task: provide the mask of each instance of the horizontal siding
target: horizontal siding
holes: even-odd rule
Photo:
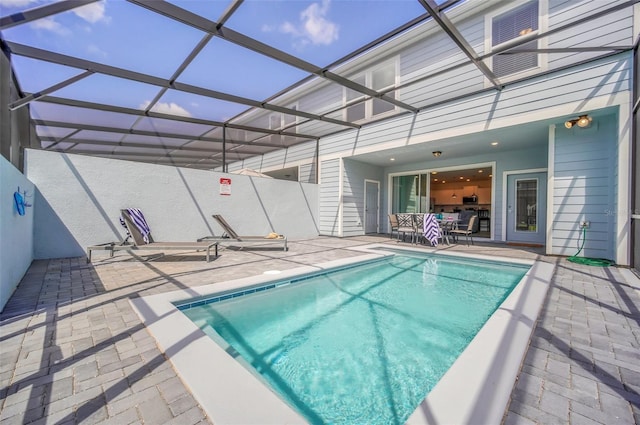
[[[321,162],[321,183],[319,193],[319,229],[320,235],[335,236],[339,236],[339,207],[340,159],[335,159]]]
[[[316,162],[312,162],[314,163],[301,165],[299,166],[298,181],[308,183],[316,183]]]
[[[308,122],[302,123],[297,126],[299,133],[318,137],[324,134],[332,133],[342,131],[349,129],[349,127],[337,124],[334,124],[329,122],[313,120]],[[342,120],[342,117],[338,117],[337,119]]]
[[[593,46],[619,46],[630,45],[634,42],[633,25],[633,19],[629,9],[624,9],[608,15],[606,20],[600,20],[577,25],[569,30],[556,33],[549,36],[548,48],[586,47]],[[600,5],[590,1],[578,4],[556,3],[557,7],[551,6],[549,24],[549,29],[555,29],[591,13]],[[599,52],[582,52],[576,53],[552,54],[548,56],[548,66],[550,70],[573,63],[589,59],[599,54]],[[607,2],[608,7],[617,2]]]
[[[493,119],[507,118],[513,115],[524,114],[533,110],[543,110],[569,102],[577,102],[595,96],[605,96],[630,90],[630,54],[621,54],[586,65],[581,66],[579,70],[573,70],[505,87],[498,98],[493,92],[475,96],[463,100],[429,109],[414,116],[408,115],[367,126],[357,131],[350,131],[323,138],[321,142],[321,156],[339,153],[349,156],[358,153],[358,148],[370,147],[391,141],[396,141],[440,131],[451,130],[453,122],[458,127],[476,124],[485,124],[490,115]]]
[[[364,177],[363,164],[348,160],[344,160],[343,193],[342,204],[343,202],[343,212],[342,216],[343,224],[343,237],[364,235]]]
[[[450,38],[443,33],[438,33],[428,38],[420,41],[400,53],[400,81],[404,83],[467,62],[468,58],[455,44]],[[417,107],[444,101],[456,97],[467,95],[484,87],[484,76],[475,65],[469,64],[440,75],[428,78],[399,91],[399,99]],[[455,23],[457,29],[471,46],[481,55],[484,50],[484,18],[481,14],[468,19]]]
[[[484,88],[484,78],[482,73],[478,70],[476,66],[470,64],[437,76],[431,77],[403,89],[399,91],[399,100],[418,107],[422,107],[426,105],[439,103],[452,98],[468,95]]]
[[[554,158],[554,181],[552,215],[553,242],[552,253],[558,255],[574,255],[579,248],[578,240],[582,246],[583,235],[579,223],[585,220],[591,222],[581,255],[594,258],[615,259],[615,246],[616,236],[614,231],[615,215],[611,211],[616,211],[615,194],[617,167],[615,141],[617,137],[615,124],[617,120],[614,115],[598,119],[598,124],[588,129],[574,129],[568,130],[562,127],[557,128]]]
[[[343,196],[342,202],[343,206],[343,236],[355,236],[365,234],[365,180],[382,181],[383,170],[379,167],[347,159],[344,159]],[[379,228],[383,229],[385,224],[379,215],[378,220]],[[379,208],[379,213],[383,209]]]
[[[340,68],[331,71],[348,77],[370,67],[374,62],[391,58],[398,58],[399,66],[398,82],[403,83],[469,60],[442,30],[433,30],[438,26],[432,21],[428,21],[390,41],[371,54],[354,60]],[[545,46],[551,48],[597,46],[601,45],[630,46],[634,42],[633,21],[633,8],[629,7],[593,22],[589,22],[549,36]],[[483,88],[485,78],[472,65],[399,91],[399,98],[404,101],[413,102],[419,107],[470,93],[474,90]],[[503,12],[510,7],[508,2],[492,1],[467,2],[446,13],[466,41],[479,55],[484,54],[485,40],[491,36],[486,33],[485,18]],[[275,102],[283,106],[297,105],[299,110],[316,114],[323,114],[341,106],[343,101],[343,88],[318,77],[312,82],[301,87],[300,93],[284,96]],[[605,1],[599,0],[549,0],[549,10],[544,12],[548,19],[548,29],[552,30],[610,7],[616,4],[624,4],[622,0]],[[593,58],[602,52],[568,52],[547,54],[547,67],[540,71],[557,69],[575,61]],[[267,123],[271,111],[252,115],[237,123],[259,125]],[[326,123],[308,124],[306,133],[318,135],[327,134]],[[331,115],[341,120],[342,111]],[[510,2],[515,8],[520,2]]]

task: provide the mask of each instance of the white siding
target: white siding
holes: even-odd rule
[[[549,37],[548,48],[556,48],[598,46],[616,46],[629,45],[634,38],[633,29],[633,16],[629,13],[629,9],[624,9],[607,16],[607,20],[592,21],[575,26],[568,31],[564,31],[553,34]],[[596,12],[605,4],[601,0],[579,1],[551,0],[549,6],[549,29],[550,31]],[[593,51],[589,52],[554,54],[548,55],[549,69],[555,69],[562,66],[591,58],[602,53]],[[623,1],[607,1],[605,6],[610,7],[624,2]]]
[[[335,159],[321,162],[321,178],[319,194],[319,230],[321,235],[334,236],[340,236],[340,186],[340,179],[341,159]]]
[[[343,195],[342,199],[343,211],[343,236],[353,236],[365,234],[364,228],[365,216],[364,202],[365,196],[365,179],[381,181],[383,175],[380,167],[351,160],[345,158],[344,162]],[[381,225],[383,223],[380,217],[378,219]]]
[[[615,142],[617,133],[616,129],[617,117],[599,117],[597,123],[590,128],[582,129],[575,127],[571,131],[559,126],[556,130],[553,204],[553,240],[552,253],[558,255],[574,255],[582,244],[582,232],[579,226],[580,222],[585,220],[590,222],[582,255],[587,257],[615,259],[615,232],[617,167]]]
[[[289,168],[301,164],[308,164],[310,160],[315,163],[316,140],[308,142],[302,143],[288,148],[274,151],[261,155],[249,158],[229,164],[228,168],[230,172],[245,168],[253,169],[260,172],[271,171],[275,169]],[[307,180],[299,180],[306,182],[312,182]]]
[[[316,183],[316,163],[314,162],[308,164],[300,165],[299,168],[298,181],[306,183]]]
[[[393,142],[402,142],[435,133],[445,134],[453,129],[473,125],[484,127],[502,119],[512,125],[517,123],[517,117],[510,121],[511,117],[520,116],[520,120],[528,121],[527,115],[534,111],[541,111],[568,103],[576,102],[595,97],[610,96],[616,93],[630,90],[630,75],[631,55],[626,53],[584,65],[579,68],[529,80],[521,83],[508,86],[499,93],[487,93],[426,110],[415,115],[407,115],[370,125],[361,129],[341,133],[321,139],[320,148],[320,157],[338,153],[348,156],[359,153],[361,149]]]

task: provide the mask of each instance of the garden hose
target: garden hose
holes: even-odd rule
[[[582,244],[577,252],[572,256],[568,258],[568,261],[579,264],[594,266],[606,267],[614,264],[614,262],[606,259],[599,259],[583,257],[578,257],[584,246],[586,239],[586,226],[583,226],[582,239]],[[577,242],[580,243],[580,234]]]

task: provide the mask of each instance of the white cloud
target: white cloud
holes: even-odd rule
[[[0,0],[0,7],[15,8],[22,8],[28,6],[32,3],[36,3],[40,0]]]
[[[326,18],[330,5],[330,0],[322,0],[322,3],[313,3],[300,13],[300,25],[295,25],[294,23],[286,22],[281,25],[280,30],[285,33],[290,34],[300,39],[303,44],[311,43],[317,45],[330,45],[339,38],[339,26],[335,23],[330,21]]]
[[[44,30],[52,32],[59,35],[68,35],[72,32],[70,30],[62,25],[58,22],[52,17],[47,17],[31,22],[29,25],[33,28],[39,30]]]
[[[110,22],[110,17],[105,14],[105,4],[104,0],[99,2],[91,3],[84,6],[73,9],[72,12],[82,19],[86,21],[91,23],[95,23],[99,21]]]
[[[91,45],[87,46],[87,51],[92,55],[103,59],[107,57],[108,55],[105,51],[101,49],[97,46],[93,44],[89,44]]]
[[[177,104],[172,102],[168,103],[158,102],[152,109],[152,111],[160,113],[190,117],[191,115],[187,110]],[[147,100],[142,105],[141,103],[140,108],[145,109],[149,106],[151,102]]]

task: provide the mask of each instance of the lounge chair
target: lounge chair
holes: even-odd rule
[[[466,229],[453,229],[448,232],[457,239],[458,236],[465,235],[466,237],[466,242],[469,246],[469,238],[471,238],[471,244],[473,244],[473,235],[475,223],[478,217],[476,214],[470,217],[468,225]]]
[[[223,236],[217,239],[220,243],[234,246],[250,244],[255,246],[269,244],[277,244],[282,245],[284,251],[288,251],[287,242],[287,238],[284,236],[273,232],[263,236],[242,236],[237,234],[237,233],[221,215],[213,215],[212,217],[216,220],[225,233]],[[197,240],[201,241],[211,240],[215,237],[209,236]]]
[[[210,252],[213,247],[216,258],[218,255],[218,242],[209,240],[207,241],[182,242],[156,242],[151,235],[151,232],[141,211],[136,209],[123,209],[121,212],[121,221],[128,231],[128,235],[124,242],[120,243],[110,243],[99,245],[91,246],[87,248],[87,262],[91,262],[91,254],[93,250],[105,250],[110,251],[110,256],[113,256],[114,251],[123,250],[131,251],[134,250],[154,250],[158,251],[167,250],[179,250],[183,251],[196,250],[206,251],[206,261],[210,263],[211,257]],[[132,238],[132,242],[128,241]]]

